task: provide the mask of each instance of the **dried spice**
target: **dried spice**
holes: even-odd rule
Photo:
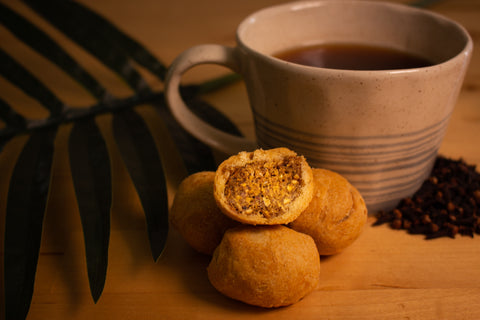
[[[476,165],[468,165],[463,159],[454,160],[439,156],[436,160],[434,167],[430,176],[413,196],[403,199],[396,208],[388,212],[382,211],[377,214],[374,226],[387,223],[394,229],[405,229],[411,234],[423,234],[429,239],[444,237],[454,238],[458,234],[473,237],[475,233],[480,235],[480,175],[476,170]]]

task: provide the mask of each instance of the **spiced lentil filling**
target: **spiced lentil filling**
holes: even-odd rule
[[[278,162],[270,161],[260,161],[249,163],[242,167],[235,168],[231,173],[225,185],[225,194],[228,204],[234,209],[240,213],[250,215],[261,215],[267,218],[279,216],[285,213],[290,203],[296,199],[300,193],[304,183],[301,177],[301,157],[287,157]]]

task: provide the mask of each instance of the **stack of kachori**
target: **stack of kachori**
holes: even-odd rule
[[[229,297],[249,304],[268,308],[292,305],[316,289],[320,280],[320,255],[337,254],[354,242],[362,232],[367,218],[367,210],[362,196],[344,177],[332,171],[310,167],[305,158],[286,148],[278,148],[267,150],[258,149],[252,152],[242,152],[229,158],[220,164],[215,172],[199,172],[188,177],[180,184],[170,211],[171,224],[193,248],[202,253],[213,255],[207,270],[209,281],[218,291]]]

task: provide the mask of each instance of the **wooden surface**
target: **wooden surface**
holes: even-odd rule
[[[67,141],[70,126],[61,127],[57,141],[51,195],[48,204],[33,299],[28,319],[274,319],[480,319],[480,238],[457,237],[430,241],[382,226],[371,228],[372,216],[360,239],[340,255],[322,259],[320,288],[292,307],[269,310],[252,307],[222,296],[209,284],[205,269],[210,259],[189,248],[174,230],[170,232],[166,250],[157,263],[153,263],[149,250],[145,224],[139,201],[112,138],[108,116],[101,116],[99,122],[111,153],[114,185],[109,262],[105,289],[97,304],[93,304],[88,287],[82,233],[68,164]],[[235,26],[250,12],[281,1],[265,0],[220,1],[216,0],[135,1],[117,0],[83,1],[104,15],[144,45],[168,65],[184,48],[203,43],[234,45]],[[480,134],[480,50],[476,50],[440,153],[450,157],[465,159],[468,163],[480,165],[480,149],[478,145]],[[0,48],[14,54],[46,81],[58,96],[72,105],[87,105],[93,102],[82,89],[14,39],[4,28],[0,26]],[[120,96],[127,96],[130,92],[115,76],[18,2],[2,0],[11,6],[29,16],[51,33],[95,74],[109,90]],[[173,199],[176,187],[185,174],[184,168],[178,166],[178,158],[157,113],[149,106],[142,106],[141,111],[160,144],[169,182],[169,201]],[[252,136],[252,126],[244,86],[239,84],[206,97],[234,119],[247,136]],[[445,0],[429,8],[461,22],[471,33],[476,46],[480,48],[480,0]],[[26,139],[21,136],[10,142],[0,156],[0,244],[3,249],[4,220],[9,178],[15,161]],[[11,102],[24,107],[23,113],[35,116],[35,103],[0,77],[0,92]],[[200,67],[189,73],[185,81],[197,81],[211,78],[226,71],[219,67]],[[149,77],[150,84],[157,89],[163,88],[159,80]],[[3,288],[3,252],[0,270]]]

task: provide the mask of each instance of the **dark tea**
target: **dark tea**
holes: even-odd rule
[[[283,60],[303,65],[326,68],[350,70],[381,70],[404,69],[424,67],[433,65],[433,63],[424,58],[402,51],[390,48],[375,46],[355,44],[323,44],[313,46],[297,48],[278,53],[274,56]]]

